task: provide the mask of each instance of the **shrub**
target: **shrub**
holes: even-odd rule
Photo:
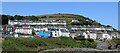
[[[90,42],[94,42],[95,41],[91,38],[86,39]]]
[[[73,39],[80,40],[85,40],[84,36],[78,36]]]
[[[31,51],[35,50],[34,51],[38,49],[38,50],[42,50],[43,48],[43,50],[47,49],[62,48],[76,48],[74,47],[80,48],[87,47],[91,48],[95,48],[96,47],[96,43],[92,41],[90,40],[92,39],[84,40],[76,40],[68,37],[64,37],[50,38],[43,38],[39,39],[31,38],[12,38],[8,37],[10,38],[5,38],[5,40],[3,42],[3,46],[4,50],[8,50],[12,51],[10,50],[15,51],[29,51],[33,50]]]
[[[116,43],[116,44],[120,44],[120,38],[113,38],[112,41]]]

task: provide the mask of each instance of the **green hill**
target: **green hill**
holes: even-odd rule
[[[5,25],[3,24],[7,24],[9,23],[3,20],[30,20],[34,21],[47,20],[63,20],[67,21],[67,25],[89,25],[93,26],[91,25],[98,26],[106,26],[102,24],[97,22],[97,21],[91,19],[87,17],[81,16],[83,15],[69,14],[63,14],[60,13],[56,14],[49,14],[36,16],[32,15],[33,16],[25,16],[17,15],[13,16],[7,15],[2,15],[2,21],[3,19],[2,24]],[[80,22],[77,22],[71,23],[71,20],[77,20]],[[107,25],[110,27],[112,26]]]
[[[68,24],[73,25],[88,25],[101,26],[105,26],[97,22],[96,21],[89,18],[85,17],[81,15],[71,14],[63,14],[57,13],[59,14],[51,14],[41,15],[37,16],[39,17],[39,20],[66,20]],[[78,23],[74,23],[70,24],[71,20],[78,20],[80,22]]]

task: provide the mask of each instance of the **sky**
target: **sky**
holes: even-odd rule
[[[3,2],[118,2],[120,0],[0,0]]]
[[[2,14],[13,15],[40,15],[49,14],[60,13],[64,13],[75,14],[82,15],[91,19],[97,20],[96,21],[101,23],[102,24],[106,25],[110,25],[117,29],[118,27],[118,3],[116,2],[2,2]]]

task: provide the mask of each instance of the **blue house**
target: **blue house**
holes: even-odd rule
[[[42,31],[38,32],[38,35],[42,37],[50,37],[52,35],[50,34],[52,33]]]

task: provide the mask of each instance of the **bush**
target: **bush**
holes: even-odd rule
[[[97,45],[96,42],[91,42],[87,40],[83,40],[82,42],[81,40],[81,45],[82,43],[83,47],[92,48],[96,48]]]
[[[37,49],[40,50],[50,49],[59,48],[77,48],[75,47],[80,48],[87,47],[91,48],[95,48],[96,47],[96,43],[88,39],[89,40],[76,40],[68,37],[64,37],[50,38],[43,38],[39,39],[31,38],[13,38],[7,37],[9,38],[5,38],[5,40],[3,42],[3,46],[4,50],[15,51],[36,51]]]
[[[96,48],[97,47],[97,43],[96,42],[93,42],[90,44],[90,48]]]
[[[94,42],[95,41],[91,38],[86,39],[90,42]]]
[[[120,44],[120,38],[113,38],[112,41],[116,43],[116,44]]]
[[[73,39],[80,40],[85,40],[84,36],[78,36]]]

